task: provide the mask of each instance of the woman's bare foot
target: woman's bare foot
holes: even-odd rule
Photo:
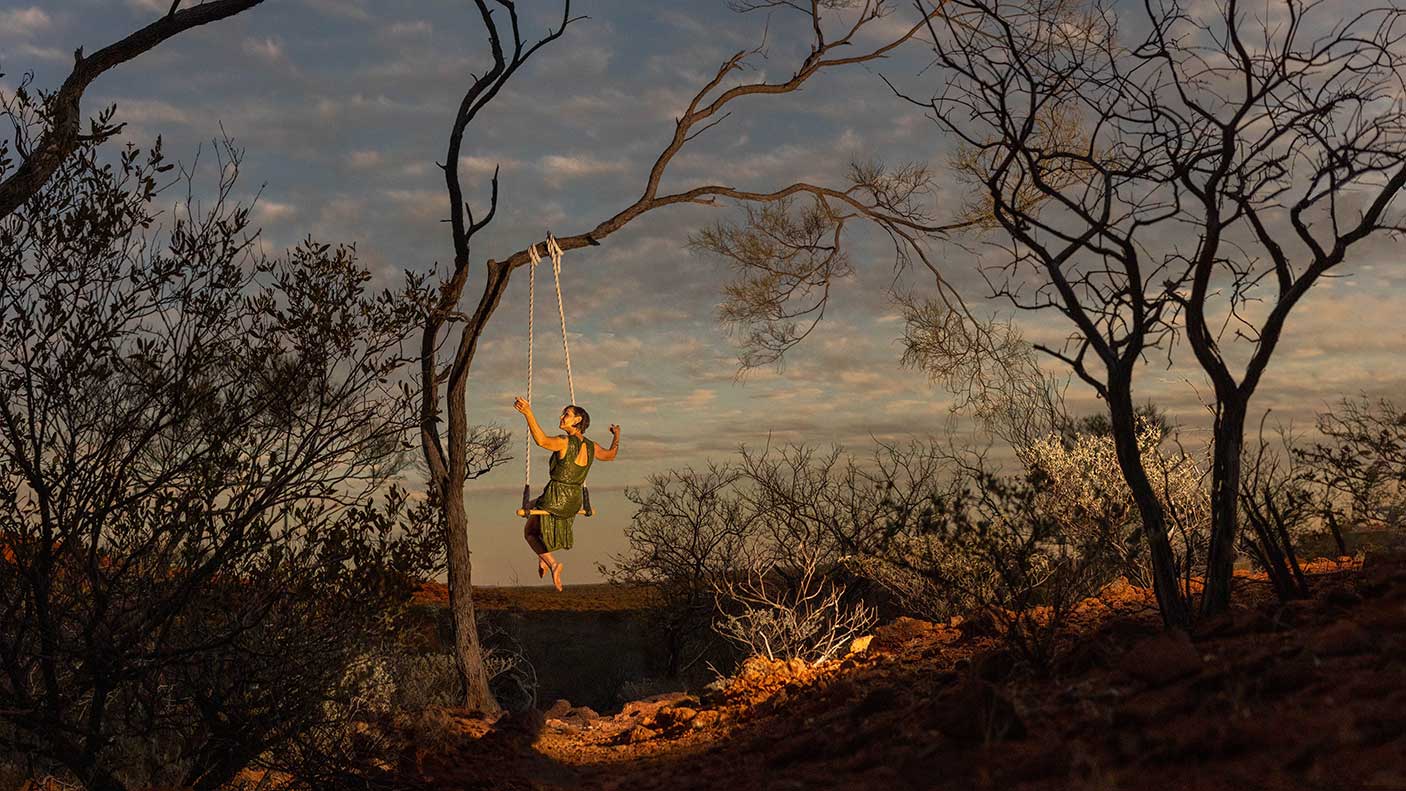
[[[552,568],[552,575],[553,583],[557,591],[562,591],[561,572],[564,566],[563,562],[557,562]]]

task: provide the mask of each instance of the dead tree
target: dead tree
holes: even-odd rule
[[[264,0],[210,0],[182,10],[182,0],[174,0],[163,17],[86,57],[81,47],[76,50],[74,67],[57,92],[43,98],[50,106],[44,116],[47,127],[32,146],[24,145],[21,139],[14,139],[14,153],[20,157],[20,164],[11,173],[8,168],[11,150],[6,144],[0,143],[0,216],[7,216],[41,188],[63,162],[85,142],[103,142],[122,130],[122,124],[112,124],[109,118],[93,122],[87,135],[82,133],[81,98],[88,86],[103,73],[148,51],[170,38],[192,28],[227,18],[260,4]],[[6,112],[13,119],[14,112]]]
[[[476,304],[469,315],[459,312],[471,271],[471,240],[494,219],[499,197],[498,174],[491,179],[489,209],[476,219],[465,200],[457,169],[460,147],[466,131],[524,63],[576,21],[566,0],[559,26],[529,46],[522,37],[515,5],[507,0],[475,0],[492,56],[492,64],[466,91],[451,128],[444,168],[455,262],[426,321],[421,346],[421,441],[432,479],[446,510],[450,600],[454,621],[456,655],[464,678],[466,706],[486,712],[498,708],[488,689],[474,627],[467,521],[461,490],[467,478],[467,441],[470,434],[465,389],[480,337],[498,307],[514,270],[530,262],[527,247],[500,258],[490,258],[481,267]],[[890,40],[870,49],[860,49],[858,34],[894,10],[888,0],[814,1],[807,3],[777,2],[746,3],[739,10],[775,7],[804,14],[811,48],[789,78],[723,85],[762,54],[760,49],[738,52],[723,63],[680,113],[671,136],[645,176],[640,198],[582,231],[556,237],[565,252],[599,243],[645,213],[671,206],[691,204],[716,205],[721,198],[753,205],[787,206],[804,199],[830,222],[829,241],[815,244],[816,266],[808,266],[805,282],[828,283],[840,261],[835,241],[845,220],[857,218],[873,222],[890,235],[901,254],[947,228],[932,221],[917,203],[926,180],[908,172],[892,173],[879,168],[857,169],[849,185],[842,187],[795,183],[768,192],[707,183],[675,192],[660,191],[668,167],[688,143],[726,120],[738,99],[792,93],[822,72],[881,60],[920,33],[926,20],[920,15]],[[446,361],[440,357],[452,325],[459,324],[459,334]],[[448,409],[447,427],[442,424],[442,410]]]
[[[997,264],[986,270],[993,292],[1021,309],[1061,312],[1072,325],[1067,345],[1043,350],[1064,362],[1107,401],[1124,473],[1135,494],[1156,565],[1159,601],[1168,624],[1184,623],[1189,613],[1175,592],[1164,517],[1135,452],[1132,385],[1135,368],[1154,350],[1169,355],[1174,338],[1184,336],[1216,392],[1212,484],[1213,528],[1201,611],[1210,615],[1229,605],[1245,413],[1292,311],[1313,286],[1342,265],[1352,247],[1377,233],[1400,229],[1387,212],[1406,179],[1406,114],[1401,105],[1406,10],[1382,7],[1344,16],[1329,3],[1286,0],[1273,4],[1275,19],[1259,19],[1234,0],[1203,12],[1172,2],[1147,4],[1135,38],[1120,31],[1108,4],[1031,3],[1000,0],[954,0],[931,32],[944,83],[931,98],[916,100],[965,147],[969,174],[1004,240]]]

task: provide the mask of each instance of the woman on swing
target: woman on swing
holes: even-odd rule
[[[533,441],[539,446],[553,452],[550,461],[550,480],[543,492],[532,505],[532,509],[546,511],[545,515],[532,513],[527,520],[523,535],[538,557],[539,577],[550,571],[555,589],[562,591],[561,575],[564,564],[552,558],[552,551],[571,549],[573,545],[572,524],[582,505],[582,487],[593,460],[612,461],[617,456],[621,427],[613,424],[608,428],[613,438],[610,448],[601,449],[583,434],[590,424],[589,414],[582,408],[573,404],[563,408],[558,426],[566,432],[565,436],[547,436],[537,421],[527,400],[517,397],[513,407],[524,416]]]

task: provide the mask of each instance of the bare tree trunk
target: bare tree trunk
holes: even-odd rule
[[[489,678],[482,657],[482,650],[476,625],[476,614],[472,599],[471,569],[467,519],[463,503],[462,487],[456,487],[454,491],[444,493],[446,544],[448,555],[448,574],[449,602],[454,640],[454,652],[456,665],[463,687],[463,705],[470,710],[487,715],[497,714],[501,709],[489,688]]]
[[[1111,427],[1120,466],[1139,510],[1153,571],[1154,589],[1164,624],[1169,627],[1186,627],[1190,620],[1187,604],[1181,593],[1176,564],[1169,540],[1164,510],[1155,490],[1146,473],[1137,440],[1138,434],[1131,392],[1130,376],[1111,372],[1108,394]]]
[[[1344,556],[1349,554],[1344,537],[1339,526],[1336,513],[1331,504],[1324,505],[1324,519],[1329,528],[1330,532],[1333,537],[1340,556]]]
[[[467,376],[484,326],[496,309],[506,289],[511,269],[490,260],[485,268],[486,285],[478,307],[461,334],[454,365],[450,368],[447,404],[449,421],[447,450],[438,443],[438,379],[432,351],[445,308],[457,302],[465,281],[461,275],[451,279],[442,292],[441,312],[428,323],[422,339],[422,439],[431,476],[440,493],[445,520],[449,602],[454,639],[454,653],[466,708],[491,716],[502,711],[490,689],[477,629],[471,582],[471,557],[463,490],[467,475],[467,440],[469,433],[466,398]],[[467,272],[467,261],[456,270],[460,275]]]
[[[1218,399],[1220,408],[1215,419],[1211,501],[1212,525],[1203,596],[1200,611],[1204,617],[1225,611],[1229,607],[1238,521],[1238,494],[1240,490],[1244,424],[1247,408],[1246,399],[1221,395]]]

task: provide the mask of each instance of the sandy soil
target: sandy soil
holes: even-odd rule
[[[405,787],[429,789],[962,789],[1348,789],[1406,791],[1406,556],[1370,558],[1363,566],[1325,561],[1313,567],[1313,599],[1280,606],[1262,580],[1241,576],[1233,612],[1203,624],[1190,636],[1162,633],[1149,592],[1123,585],[1085,603],[1068,635],[1074,646],[1052,678],[1033,678],[1011,671],[1014,663],[991,636],[971,624],[941,625],[905,620],[881,628],[867,649],[820,668],[752,663],[726,691],[704,701],[676,694],[633,703],[610,718],[568,707],[486,723],[450,710],[448,742],[403,758],[397,771]]]

